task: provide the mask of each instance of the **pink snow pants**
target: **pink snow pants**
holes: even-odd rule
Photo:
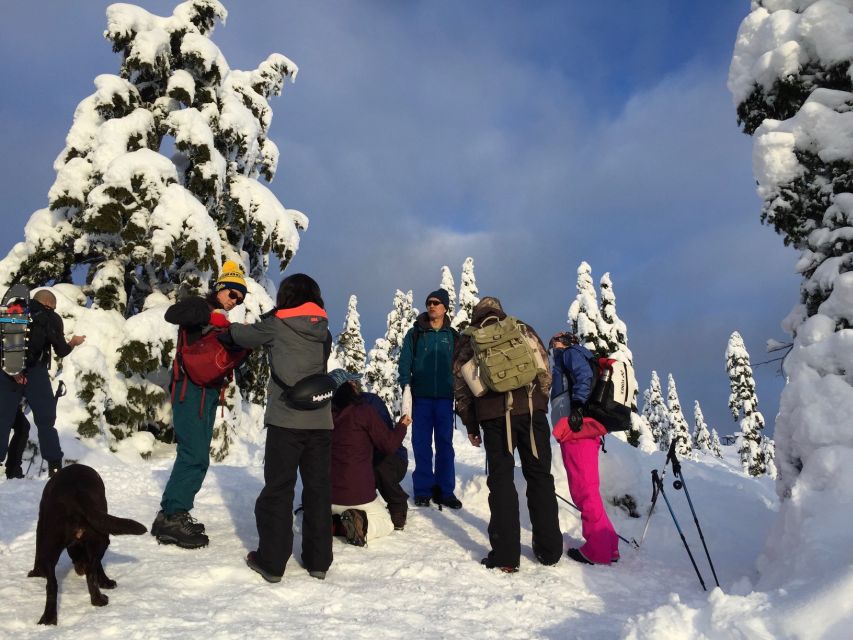
[[[581,511],[582,533],[586,541],[579,549],[585,558],[595,564],[608,564],[619,558],[618,537],[607,515],[602,502],[599,489],[599,464],[598,459],[600,443],[599,438],[587,438],[571,441],[563,441],[560,445],[572,499]],[[585,417],[584,422],[591,419]]]

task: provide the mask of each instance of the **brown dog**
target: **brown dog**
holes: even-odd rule
[[[98,473],[90,467],[80,464],[72,464],[58,471],[45,485],[39,509],[34,567],[28,577],[47,577],[45,610],[38,624],[57,624],[57,599],[58,587],[55,568],[63,549],[67,550],[78,575],[85,575],[92,605],[101,606],[108,604],[108,598],[98,588],[113,589],[117,584],[105,574],[101,561],[110,542],[109,535],[135,534],[140,535],[147,531],[146,527],[134,520],[115,517],[108,514],[104,483]]]

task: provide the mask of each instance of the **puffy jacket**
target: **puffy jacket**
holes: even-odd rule
[[[585,405],[592,393],[593,373],[591,362],[595,357],[590,350],[581,345],[574,345],[569,348],[563,349],[554,349],[552,353],[551,423],[555,424],[560,418],[569,416],[572,405]]]
[[[395,425],[391,416],[383,400],[376,394],[369,392],[362,392],[360,396],[364,404],[373,408],[377,413],[382,421],[390,431],[394,431]],[[406,447],[401,444],[395,454],[406,464],[408,464],[408,453]],[[374,457],[373,462],[374,466],[383,460],[386,454],[377,448],[374,453]]]
[[[64,324],[62,318],[54,311],[45,307],[35,300],[30,300],[30,307],[31,324],[29,330],[26,353],[26,366],[30,367],[40,364],[46,366],[50,366],[50,350],[53,349],[58,357],[62,358],[68,355],[72,349],[64,338]]]
[[[233,342],[244,348],[264,347],[267,353],[271,369],[285,385],[292,386],[303,378],[313,374],[325,372],[332,339],[329,332],[326,312],[315,303],[307,303],[294,308],[282,309],[265,315],[260,321],[251,325],[232,324],[229,329]],[[312,410],[299,410],[287,406],[281,397],[284,390],[271,375],[267,389],[267,406],[264,420],[267,424],[294,429],[333,429],[330,405]]]
[[[479,423],[504,416],[506,411],[507,394],[490,391],[480,397],[474,397],[461,375],[461,367],[475,355],[470,336],[462,334],[455,350],[453,364],[456,411],[466,428],[469,434],[480,434]],[[547,412],[551,379],[550,372],[542,372],[537,377],[531,398],[534,412],[539,411]],[[486,319],[493,316],[503,319],[507,316],[503,311],[487,305],[482,301],[473,309],[471,325],[479,328]],[[515,416],[531,414],[526,389],[522,388],[512,391],[513,406],[510,414]],[[541,340],[531,326],[525,324],[526,330],[536,338],[543,360],[548,358]]]
[[[374,500],[376,495],[373,461],[374,447],[386,454],[393,454],[400,445],[406,433],[406,427],[398,426],[393,430],[389,430],[372,407],[358,401],[334,413],[334,430],[332,434],[331,465],[332,503],[339,505],[358,505],[368,503]]]
[[[414,325],[405,336],[398,365],[399,383],[402,387],[410,384],[413,397],[453,398],[453,386],[452,363],[454,349],[458,334],[450,325],[449,319],[445,316],[443,326],[439,329],[433,329],[430,324],[428,314],[425,312],[419,315]]]

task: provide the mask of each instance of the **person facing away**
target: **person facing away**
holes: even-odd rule
[[[393,429],[389,430],[376,410],[364,400],[364,394],[359,392],[352,375],[340,368],[329,374],[339,385],[332,399],[332,412],[334,424],[331,455],[332,463],[332,515],[339,516],[341,532],[349,543],[362,547],[365,542],[388,534],[396,527],[383,500],[377,497],[373,462],[376,449],[388,457],[395,457],[411,421],[408,416],[403,416],[400,421]]]
[[[606,433],[606,427],[583,413],[592,392],[594,355],[584,346],[579,344],[576,334],[558,333],[550,341],[552,360],[551,419],[554,426],[554,437],[559,442],[571,497],[581,512],[582,534],[586,543],[580,547],[568,549],[567,554],[571,559],[584,564],[608,564],[619,560],[618,537],[607,515],[600,496],[599,461],[600,438]]]
[[[467,430],[470,443],[476,447],[484,446],[487,460],[490,516],[488,531],[491,550],[481,562],[488,569],[497,568],[506,573],[517,572],[520,562],[520,527],[518,495],[514,484],[515,450],[519,453],[522,471],[527,484],[527,503],[532,529],[532,547],[536,560],[545,565],[557,564],[562,555],[562,536],[559,526],[554,480],[551,470],[551,452],[549,426],[546,413],[550,388],[550,372],[540,372],[533,383],[532,394],[524,387],[511,391],[512,403],[507,419],[508,394],[489,391],[476,398],[461,374],[462,366],[474,357],[472,338],[463,332],[456,349],[453,362],[456,410]],[[481,328],[485,322],[507,317],[498,298],[486,296],[473,308],[470,328]],[[527,324],[521,329],[534,338],[543,360],[547,359],[544,347],[533,329]]]
[[[399,384],[412,395],[412,447],[416,466],[412,476],[415,506],[429,506],[431,499],[440,506],[458,509],[463,505],[455,495],[455,454],[452,443],[453,431],[453,377],[451,367],[454,347],[458,334],[451,326],[447,313],[450,298],[446,290],[439,289],[429,294],[426,299],[427,310],[419,315],[414,325],[405,336],[398,365]],[[433,441],[435,445],[435,456],[433,465]]]
[[[16,419],[22,399],[25,398],[31,409],[37,431],[41,456],[48,464],[49,475],[53,476],[62,466],[63,454],[55,425],[56,417],[56,401],[49,375],[52,349],[58,358],[65,358],[77,346],[85,341],[85,335],[74,335],[67,342],[64,337],[64,322],[56,312],[56,296],[48,289],[40,289],[34,294],[30,304],[30,325],[25,360],[26,369],[23,373],[13,377],[0,372],[0,459],[5,458],[9,444],[9,436]]]
[[[196,495],[203,484],[210,462],[209,453],[221,385],[208,388],[194,383],[181,368],[172,382],[172,424],[177,444],[176,457],[161,499],[160,508],[149,531],[162,544],[174,544],[182,548],[193,549],[206,546],[209,541],[204,525],[190,515]],[[245,279],[241,266],[232,261],[226,261],[212,290],[204,297],[193,295],[184,297],[166,310],[165,321],[177,325],[184,335],[187,346],[193,344],[209,331],[226,329],[229,324],[227,313],[244,302],[247,291]]]
[[[231,339],[237,345],[251,349],[263,347],[267,354],[271,374],[267,389],[267,404],[264,418],[266,430],[264,469],[264,486],[257,498],[254,509],[259,540],[257,549],[249,552],[246,558],[247,565],[269,582],[280,582],[293,549],[293,506],[297,471],[301,477],[303,489],[302,563],[312,577],[324,579],[333,559],[332,551],[330,462],[333,423],[330,404],[308,410],[293,407],[283,396],[284,391],[306,377],[325,372],[332,341],[319,284],[306,274],[294,274],[282,280],[278,290],[275,309],[265,314],[254,324],[232,324],[229,330]]]
[[[402,442],[394,453],[387,453],[374,446],[373,467],[376,489],[386,504],[395,530],[403,530],[406,524],[409,496],[401,485],[408,467],[408,452]],[[341,369],[331,373],[349,382],[359,393],[359,400],[374,409],[384,425],[390,431],[394,431],[396,426],[383,400],[375,393],[365,391],[360,387],[361,374],[354,374]],[[409,417],[408,424],[412,423]]]
[[[23,469],[23,457],[26,447],[30,430],[30,424],[25,415],[23,405],[19,405],[12,428],[12,436],[8,446],[5,463],[5,474],[8,479],[23,479],[25,476]]]

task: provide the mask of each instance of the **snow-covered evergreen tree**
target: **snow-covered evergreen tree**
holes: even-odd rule
[[[384,337],[377,339],[374,348],[370,350],[365,371],[365,379],[366,389],[380,396],[393,416],[399,416],[402,391],[398,384],[398,364],[404,338],[409,329],[413,326],[418,314],[417,309],[413,307],[413,294],[411,290],[405,293],[397,289],[395,294],[392,311],[387,315],[386,333]]]
[[[670,422],[670,427],[668,435],[667,449],[674,439],[676,443],[675,451],[680,456],[689,456],[692,451],[692,441],[688,425],[682,411],[673,374],[668,374],[667,405]]]
[[[716,429],[712,429],[711,433],[711,437],[710,450],[713,455],[718,458],[722,458],[723,456],[720,440]]]
[[[767,471],[766,472],[769,477],[776,479],[778,474],[775,462],[775,442],[771,439],[765,436],[761,440],[761,450],[766,466]]]
[[[609,272],[603,275],[599,282],[600,302],[600,316],[604,332],[602,336],[606,342],[609,353],[622,356],[616,359],[623,359],[633,365],[633,356],[627,346],[627,326],[618,316],[616,310],[616,298]]]
[[[766,459],[761,444],[765,422],[762,414],[758,409],[758,401],[748,352],[739,333],[735,331],[730,336],[726,351],[726,366],[729,378],[731,391],[728,404],[731,412],[736,421],[743,415],[740,421],[740,432],[738,436],[738,449],[743,467],[750,475],[757,476],[767,473]]]
[[[644,402],[642,414],[648,425],[653,439],[661,450],[667,450],[669,445],[670,418],[668,410],[664,401],[659,377],[656,371],[652,371],[649,387],[644,393]]]
[[[712,437],[706,422],[699,402],[695,400],[694,405],[694,428],[692,437],[693,449],[707,454],[712,452]]]
[[[338,336],[335,344],[334,355],[339,366],[352,373],[363,373],[366,359],[366,349],[361,331],[360,318],[357,308],[357,299],[356,295],[351,295],[348,302],[348,306],[342,332]]]
[[[474,271],[474,265],[473,258],[469,257],[463,262],[462,272],[460,278],[460,286],[458,300],[458,309],[452,323],[453,327],[461,331],[470,323],[473,309],[479,301],[479,291],[477,287]]]
[[[443,266],[441,270],[441,281],[440,288],[444,289],[448,292],[449,302],[449,306],[447,310],[447,314],[452,324],[456,310],[456,293],[454,280],[450,268],[447,266]]]
[[[598,357],[604,357],[611,353],[607,337],[609,331],[604,325],[599,308],[597,295],[592,277],[590,265],[584,261],[578,266],[577,273],[576,296],[569,308],[568,315],[568,322],[573,333],[577,335],[580,342]]]
[[[163,321],[164,308],[182,293],[206,291],[224,260],[234,260],[246,269],[249,296],[232,319],[252,321],[272,305],[272,284],[266,275],[271,252],[283,269],[298,248],[298,230],[308,227],[305,215],[285,208],[259,179],[272,180],[278,160],[277,146],[267,137],[272,113],[267,99],[281,92],[285,78],[296,78],[297,66],[280,54],[272,54],[254,71],[232,70],[210,37],[216,20],[223,21],[228,13],[218,0],[189,0],[178,5],[170,17],[159,17],[130,4],[108,6],[106,36],[122,58],[120,74],[95,77],[95,92],[78,105],[64,148],[55,161],[56,179],[48,194],[48,206],[32,214],[22,241],[0,262],[0,288],[18,282],[52,286],[68,331],[87,335],[87,341],[62,362],[59,374],[71,391],[59,407],[83,438],[104,434],[110,445],[138,430],[169,428],[169,397],[163,388],[175,347],[176,329]],[[245,416],[237,390],[230,388],[225,418],[218,418],[212,451],[216,460],[226,456],[232,431]],[[258,354],[245,384],[249,401],[263,403],[265,376]],[[159,153],[168,137],[177,151],[172,159]]]

